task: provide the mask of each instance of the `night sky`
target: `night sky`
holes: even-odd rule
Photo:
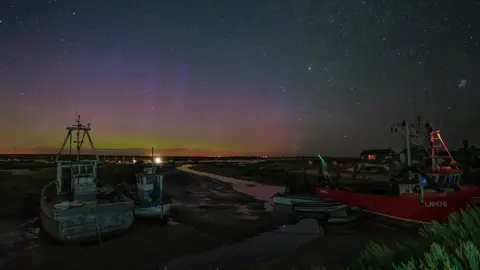
[[[76,114],[80,113],[83,119],[92,123],[92,136],[98,148],[105,150],[122,149],[124,154],[135,153],[134,149],[154,147],[164,155],[226,155],[230,154],[303,155],[319,152],[325,155],[357,155],[362,149],[402,147],[401,137],[390,132],[390,126],[404,119],[413,120],[413,99],[416,103],[418,114],[444,130],[443,135],[452,149],[460,146],[462,139],[469,139],[472,144],[479,143],[480,128],[476,120],[480,115],[480,1],[469,0],[421,1],[353,1],[194,0],[188,1],[134,0],[30,0],[0,0],[0,148],[2,152],[40,152],[59,148],[65,133],[65,125],[74,123]]]

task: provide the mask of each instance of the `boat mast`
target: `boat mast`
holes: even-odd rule
[[[80,140],[80,127],[81,129],[80,120],[80,115],[78,115],[76,121],[78,130],[77,128],[76,133],[76,141],[74,141],[76,144],[76,149],[77,161],[80,160],[80,153],[81,145],[83,142],[83,137],[81,142]]]
[[[70,180],[64,179],[62,175],[65,173],[69,174],[69,179],[75,176],[73,173],[73,166],[78,166],[78,172],[80,172],[80,167],[89,166],[93,168],[93,176],[96,177],[96,173],[97,165],[99,161],[99,157],[89,133],[91,129],[90,124],[84,125],[80,123],[80,114],[78,116],[75,124],[66,128],[68,132],[63,142],[59,151],[56,156],[57,170],[57,182],[58,184],[57,193],[64,192],[71,192],[74,188],[68,184]],[[82,160],[81,159],[80,151],[86,136],[91,148],[95,155],[95,159],[86,158]],[[69,142],[69,151],[70,155],[68,159],[61,160],[67,142]],[[75,142],[76,150],[76,161],[71,157],[73,145]],[[76,132],[76,141],[72,137],[74,136],[73,132]],[[66,172],[62,169],[69,169],[71,172]],[[76,184],[72,182],[72,186]]]
[[[405,121],[405,139],[407,155],[407,165],[409,168],[412,164],[411,154],[410,143],[411,143],[410,138],[410,132],[409,123]]]
[[[432,170],[438,170],[439,168],[438,164],[436,162],[437,157],[437,153],[435,145],[435,140],[433,134],[433,127],[431,123],[427,123],[425,126],[427,130],[428,137],[430,150],[431,166]]]
[[[404,136],[406,152],[406,158],[407,166],[411,166],[412,164],[411,152],[412,136],[412,132],[414,137],[415,136],[417,132],[412,124],[411,124],[406,121],[401,122],[403,123],[393,125],[390,130],[395,133],[400,132]]]
[[[68,132],[57,155],[56,160],[58,162],[67,142],[70,141],[70,147],[69,151],[71,155],[73,145],[71,144],[75,142],[76,150],[76,160],[79,161],[81,156],[80,153],[86,136],[91,148],[95,155],[95,161],[99,163],[99,156],[94,145],[89,132],[91,130],[90,123],[86,125],[81,124],[80,119],[80,115],[77,116],[76,124],[71,126],[67,127]],[[72,141],[73,137],[73,132],[76,132],[76,140]]]

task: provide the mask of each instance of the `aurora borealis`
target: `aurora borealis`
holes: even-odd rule
[[[168,155],[307,155],[320,152],[324,155],[357,155],[360,149],[398,147],[402,140],[390,133],[390,125],[413,116],[412,103],[415,98],[419,114],[444,128],[444,137],[456,147],[467,137],[474,144],[480,132],[471,122],[479,113],[475,106],[480,96],[478,89],[480,46],[479,4],[472,1],[421,2],[415,1],[206,1],[123,1],[13,0],[0,2],[0,152],[47,152],[59,147],[65,134],[65,125],[74,123],[77,113],[93,124],[92,136],[98,148],[128,154],[135,154],[153,146]]]

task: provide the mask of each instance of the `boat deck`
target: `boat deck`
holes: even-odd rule
[[[54,185],[44,195],[42,206],[43,210],[53,218],[64,216],[72,216],[86,214],[86,212],[108,211],[108,209],[117,211],[128,211],[133,208],[133,201],[127,198],[115,198],[116,193],[114,192],[105,195],[97,196],[95,200],[89,201],[83,201],[76,204],[73,201],[74,198],[72,192],[63,192],[55,196]],[[58,208],[54,206],[62,203],[63,202],[71,202],[72,204],[64,209]]]
[[[388,182],[384,182],[386,183],[359,183],[344,185],[339,185],[337,188],[355,192],[370,194],[380,195],[393,196],[398,196],[399,193],[398,186]]]
[[[53,199],[49,200],[49,204],[53,205],[52,206],[60,203],[66,201],[73,201],[73,194],[71,193],[62,193],[58,195],[53,197]],[[101,204],[112,203],[112,201],[110,198],[104,197],[97,197],[96,200],[92,201],[84,202],[82,203],[90,203],[90,204],[94,203]],[[128,200],[123,200],[126,201]]]

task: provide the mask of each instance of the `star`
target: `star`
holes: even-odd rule
[[[28,142],[31,146],[54,145],[49,139],[55,136],[58,126],[63,126],[67,115],[75,115],[77,108],[95,117],[100,124],[120,121],[128,133],[123,141],[109,139],[106,134],[113,134],[112,125],[102,125],[100,149],[133,149],[154,143],[161,147],[209,148],[204,151],[264,152],[260,156],[275,153],[279,155],[308,154],[314,149],[325,150],[325,155],[343,155],[355,157],[366,147],[404,147],[394,138],[376,139],[385,129],[385,123],[403,119],[390,119],[393,113],[405,111],[404,103],[414,95],[419,116],[442,120],[447,143],[452,142],[453,147],[466,136],[480,139],[480,130],[468,127],[468,119],[480,117],[474,109],[465,116],[467,108],[475,108],[480,92],[475,90],[480,69],[476,60],[480,54],[480,37],[474,30],[480,26],[479,6],[471,1],[459,1],[459,8],[452,9],[446,1],[351,1],[347,5],[341,1],[333,1],[327,5],[321,1],[298,0],[286,5],[264,1],[246,1],[241,5],[198,4],[194,1],[148,1],[129,10],[135,0],[122,0],[126,5],[113,5],[111,1],[97,0],[77,1],[75,6],[62,5],[60,1],[46,0],[44,5],[26,5],[20,1],[9,1],[0,17],[0,115],[8,115],[12,122],[38,123],[59,115],[46,124],[44,137],[30,140],[18,135],[26,133],[19,127],[14,127],[0,143],[0,152],[12,144]],[[9,114],[8,109],[15,107],[24,114]],[[344,144],[355,140],[354,147]],[[164,136],[167,143],[159,145]],[[411,12],[433,10],[438,12]],[[218,157],[224,153],[211,153]]]

